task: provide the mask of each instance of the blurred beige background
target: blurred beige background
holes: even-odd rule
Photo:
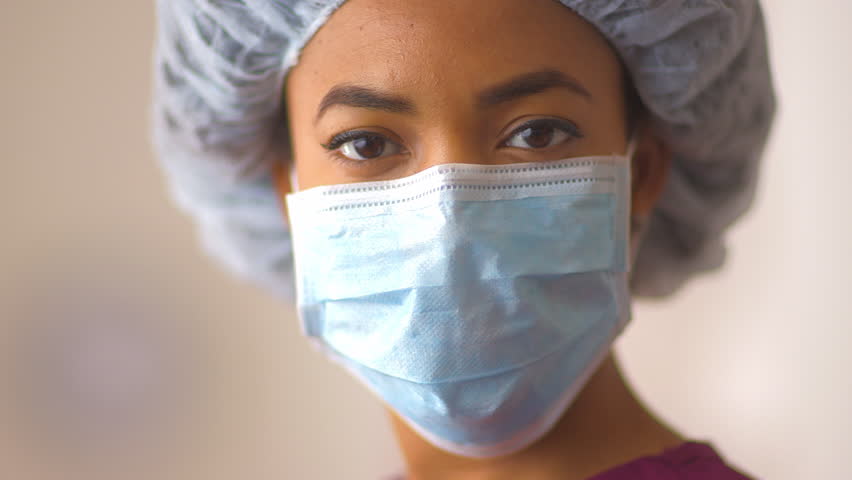
[[[146,138],[153,19],[153,2],[101,0],[50,3],[6,0],[0,20],[0,106],[0,220],[0,478],[22,480],[123,479],[377,479],[402,465],[382,412],[367,391],[308,347],[290,308],[224,274],[197,246],[191,223],[171,206]],[[730,255],[726,269],[693,282],[673,300],[637,305],[635,320],[618,345],[629,375],[646,401],[689,436],[712,441],[727,458],[760,478],[782,480],[852,478],[852,193],[852,120],[851,3],[834,1],[773,0],[765,5],[781,108],[754,209],[729,235]]]

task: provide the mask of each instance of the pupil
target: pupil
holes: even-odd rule
[[[522,132],[522,136],[525,142],[530,146],[534,148],[542,148],[548,146],[552,140],[554,135],[553,127],[530,127]]]
[[[354,147],[356,152],[363,158],[374,158],[379,156],[383,153],[384,147],[384,141],[378,137],[362,137],[354,141]]]

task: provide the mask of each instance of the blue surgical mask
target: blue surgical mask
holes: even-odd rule
[[[462,456],[485,457],[508,454],[526,447],[546,433],[556,422],[605,356],[630,316],[627,274],[630,194],[630,154],[576,158],[552,162],[502,165],[444,164],[398,180],[316,187],[286,196],[292,230],[298,308],[305,333],[351,371],[424,438],[439,447]]]

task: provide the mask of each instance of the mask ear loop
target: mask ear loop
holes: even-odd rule
[[[634,131],[630,136],[628,141],[627,150],[624,155],[627,159],[631,159],[635,153],[637,147],[638,141],[638,135]]]
[[[298,192],[299,188],[296,173],[295,162],[290,161],[289,176],[291,192],[292,193]]]
[[[631,202],[628,231],[628,272],[632,273],[643,240],[647,231],[647,228],[650,221],[651,213],[642,218],[634,217],[632,211],[632,200]],[[630,136],[628,143],[627,150],[624,157],[629,163],[628,169],[632,170],[632,163],[638,144],[638,136],[634,131]],[[628,182],[631,194],[632,199],[632,178]]]

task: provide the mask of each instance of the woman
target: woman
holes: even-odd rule
[[[642,406],[622,377],[610,347],[630,317],[629,294],[665,295],[691,275],[722,263],[721,233],[750,203],[759,158],[774,110],[761,13],[756,2],[637,2],[562,0],[455,2],[381,0],[200,2],[161,0],[154,130],[160,156],[180,205],[198,217],[208,249],[233,268],[286,297],[295,278],[296,299],[306,335],[369,387],[388,408],[411,479],[747,479],[723,461],[709,444],[686,440]]]

